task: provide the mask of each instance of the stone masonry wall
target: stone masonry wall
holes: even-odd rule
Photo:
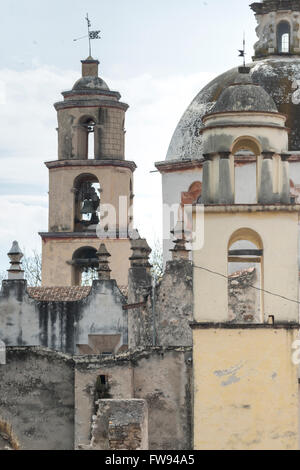
[[[145,400],[130,399],[132,400],[101,400],[97,402],[98,410],[97,414],[94,418],[92,430],[92,437],[91,446],[93,450],[148,450],[148,413],[147,404]]]
[[[252,287],[257,285],[257,273],[255,268],[251,268],[241,271],[235,273],[229,277],[228,287],[229,303],[229,317],[230,321],[242,323],[260,322],[259,304],[260,292]]]
[[[74,365],[72,360],[66,356],[43,349],[37,348],[7,348],[7,365],[0,365],[0,447],[16,448],[23,450],[72,450],[74,446]]]

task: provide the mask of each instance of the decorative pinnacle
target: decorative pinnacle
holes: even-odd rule
[[[183,259],[188,260],[189,258],[189,252],[191,251],[186,249],[187,238],[190,234],[191,233],[187,231],[184,226],[184,222],[180,220],[179,220],[176,225],[174,229],[170,232],[174,235],[175,239],[173,242],[175,244],[174,248],[170,250],[172,254],[172,259],[175,260],[179,260]]]
[[[10,250],[7,254],[10,260],[10,264],[11,264],[10,268],[8,271],[8,280],[20,280],[24,279],[24,272],[21,267],[21,259],[23,258],[23,254],[21,251],[17,241],[14,241]]]
[[[109,266],[109,262],[108,258],[111,257],[110,253],[108,252],[104,243],[103,242],[100,246],[99,251],[98,249],[97,254],[99,261],[99,266],[97,270],[98,272],[98,279],[101,280],[110,280],[110,276],[111,270]]]
[[[141,267],[146,268],[148,271],[152,266],[149,262],[149,256],[151,252],[152,251],[147,242],[146,239],[142,239],[140,238],[138,239],[131,239],[131,249],[133,253],[131,257],[129,258],[131,262],[131,266],[132,268],[137,267]]]

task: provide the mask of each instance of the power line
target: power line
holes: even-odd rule
[[[261,292],[267,293],[268,294],[282,299],[293,303],[300,304],[300,301],[295,300],[267,290],[254,286],[250,284],[249,287],[250,287]],[[210,269],[193,264],[193,267],[197,269],[201,269],[202,270],[218,276],[228,280],[230,279],[230,277],[216,271],[214,271]]]

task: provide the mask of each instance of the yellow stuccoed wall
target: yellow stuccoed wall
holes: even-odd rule
[[[228,255],[229,241],[235,232],[243,228],[252,230],[261,237],[263,251],[263,289],[270,291],[293,300],[298,300],[298,214],[297,210],[285,211],[281,210],[259,211],[247,206],[243,209],[233,208],[236,212],[230,212],[231,207],[215,207],[205,209],[204,224],[204,244],[202,248],[193,252],[193,261],[195,266],[203,267],[226,276],[228,275]],[[194,317],[197,322],[228,322],[228,280],[224,278],[195,267],[194,272]],[[298,322],[298,304],[264,292],[262,301],[265,316],[261,320],[267,322],[269,315],[274,315],[276,322],[284,321],[293,322]],[[196,214],[194,214],[194,227],[199,227],[199,219],[196,225]],[[212,291],[218,294],[212,296]]]
[[[66,262],[71,260],[74,253],[78,248],[89,247],[99,249],[101,243],[103,242],[111,256],[109,260],[111,272],[111,279],[115,279],[119,286],[128,286],[128,272],[130,265],[129,259],[132,253],[129,239],[117,239],[101,240],[97,238],[88,239],[84,238],[80,238],[74,239],[70,238],[62,239],[58,238],[56,239],[44,239],[42,245],[42,285],[45,287],[50,286],[54,287],[59,286],[70,286],[74,285],[74,280],[72,276],[73,271],[73,267]]]
[[[238,327],[234,329],[220,328],[194,329],[194,449],[199,450],[288,450],[298,450],[299,417],[298,400],[298,379],[297,368],[292,362],[292,344],[297,335],[297,329],[259,327],[254,329]]]

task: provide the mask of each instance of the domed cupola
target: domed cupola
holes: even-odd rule
[[[279,113],[273,100],[263,88],[252,83],[249,73],[249,68],[240,67],[238,77],[221,94],[211,112],[203,117],[204,126],[201,130],[203,142],[203,152],[205,160],[203,171],[203,203],[208,204],[227,204],[234,203],[235,198],[234,189],[234,181],[235,155],[241,151],[248,151],[256,158],[257,166],[257,203],[268,204],[282,202],[289,202],[289,185],[288,168],[285,161],[288,144],[288,130],[285,125],[286,116]],[[274,183],[276,175],[280,175],[280,184],[275,188]]]
[[[239,74],[234,83],[223,90],[218,100],[210,113],[229,112],[278,112],[275,102],[272,98],[261,86],[253,84],[249,74]]]

